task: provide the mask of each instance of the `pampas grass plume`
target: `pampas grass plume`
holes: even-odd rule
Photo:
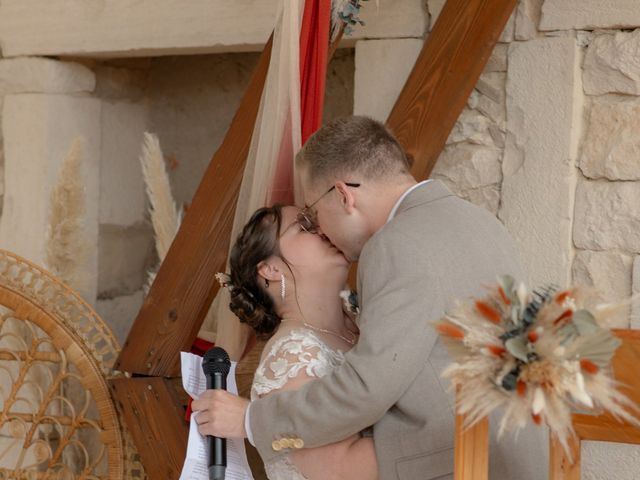
[[[49,223],[46,234],[45,253],[45,261],[48,269],[71,287],[83,292],[87,287],[88,273],[85,265],[90,251],[88,241],[86,237],[84,219],[86,208],[85,203],[86,199],[83,183],[81,151],[81,138],[76,138],[72,143],[67,155],[62,163],[56,183],[51,193]]]

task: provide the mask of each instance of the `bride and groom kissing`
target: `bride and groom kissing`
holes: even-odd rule
[[[353,115],[327,123],[310,138],[296,157],[306,207],[274,206],[257,210],[234,243],[230,259],[231,310],[260,337],[268,339],[252,385],[251,402],[223,391],[208,390],[192,404],[200,434],[231,438],[247,437],[259,451],[270,479],[453,479],[454,399],[440,373],[449,361],[432,325],[454,302],[482,294],[482,286],[503,274],[524,278],[514,243],[498,220],[488,212],[461,199],[436,180],[417,182],[410,173],[410,162],[394,135],[380,122]],[[492,445],[489,478],[501,480],[543,478],[546,444],[541,430],[526,433],[517,445]],[[340,294],[346,284],[350,263],[359,260],[357,288],[361,310],[356,320],[344,309]]]

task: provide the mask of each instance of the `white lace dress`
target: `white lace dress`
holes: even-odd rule
[[[252,386],[251,397],[254,400],[271,392],[282,388],[289,380],[302,376],[319,378],[325,375],[344,361],[344,354],[327,346],[310,328],[299,328],[291,331],[274,342],[270,348],[268,355],[264,356],[256,371]],[[265,470],[270,480],[307,480],[290,460],[287,453],[265,463]]]

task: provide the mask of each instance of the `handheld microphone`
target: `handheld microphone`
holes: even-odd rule
[[[226,390],[226,381],[231,365],[229,357],[226,351],[219,347],[213,347],[206,352],[203,358],[202,368],[206,377],[206,389],[221,389]],[[224,480],[226,467],[227,463],[226,458],[226,439],[207,435],[208,463],[209,480]]]

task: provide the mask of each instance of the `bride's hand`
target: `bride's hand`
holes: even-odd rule
[[[247,436],[244,426],[245,414],[249,404],[248,400],[222,390],[207,390],[197,399],[192,402],[192,409],[196,414],[195,419],[198,426],[198,430],[201,435],[208,435],[223,438],[244,438]]]

